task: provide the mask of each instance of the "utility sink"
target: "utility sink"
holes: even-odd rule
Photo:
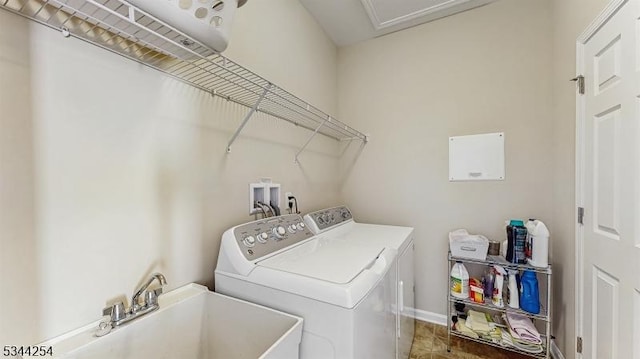
[[[206,287],[195,284],[190,284],[159,296],[160,309],[115,329],[100,338],[96,336],[98,322],[38,345],[52,346],[54,357],[63,358],[120,358],[125,359],[156,358],[249,359],[279,359],[298,358],[299,346],[301,340],[303,319],[264,307],[209,291]]]

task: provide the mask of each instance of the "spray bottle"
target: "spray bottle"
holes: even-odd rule
[[[495,274],[494,287],[492,299],[492,303],[496,306],[502,308],[504,307],[503,295],[503,291],[504,277],[508,274],[503,267],[496,265],[494,266]]]
[[[520,307],[519,302],[519,291],[516,277],[519,271],[515,270],[509,269],[508,273],[509,275],[508,287],[507,298],[509,307],[517,309]]]

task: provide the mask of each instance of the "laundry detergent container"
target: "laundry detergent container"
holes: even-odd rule
[[[228,45],[232,21],[237,8],[242,5],[248,0],[132,0],[128,1],[150,15],[151,15],[197,41],[218,52],[224,51]]]
[[[534,314],[539,314],[540,312],[539,287],[537,277],[534,271],[525,270],[521,278],[521,282],[520,305],[521,309]]]

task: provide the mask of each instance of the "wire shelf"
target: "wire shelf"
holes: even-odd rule
[[[551,263],[545,267],[535,267],[529,264],[524,264],[510,263],[503,256],[487,255],[485,260],[457,257],[453,256],[449,251],[448,257],[449,261],[457,262],[456,261],[467,263],[471,263],[490,266],[495,265],[499,265],[506,269],[511,269],[521,271],[527,270],[546,275],[552,275],[552,268]]]
[[[517,348],[513,346],[504,345],[493,342],[490,340],[479,338],[474,338],[452,330],[451,335],[459,338],[483,344],[488,345],[501,349],[509,351],[536,358],[544,359],[548,359],[549,357],[546,349],[549,342],[547,336],[542,336],[543,342],[542,349],[543,349],[541,353],[533,353],[522,350]]]
[[[286,121],[337,140],[347,140],[358,139],[366,142],[367,138],[363,133],[333,118],[326,113],[242,66],[149,14],[122,0],[0,0],[0,8],[4,9],[60,31],[66,36],[72,36],[158,70],[174,78],[211,94],[241,105]]]
[[[545,307],[541,305],[540,313],[536,314],[530,313],[524,310],[517,308],[511,308],[506,305],[502,308],[494,306],[489,298],[485,298],[485,301],[482,303],[475,302],[469,299],[465,298],[457,298],[450,295],[449,298],[449,302],[454,303],[461,303],[465,305],[502,313],[512,312],[520,314],[530,318],[537,319],[544,321],[550,321],[551,319],[548,314]]]

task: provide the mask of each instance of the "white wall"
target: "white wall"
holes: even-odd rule
[[[247,110],[186,86],[148,68],[74,39],[64,39],[59,33],[0,10],[0,233],[1,247],[0,344],[31,344],[80,326],[98,318],[107,300],[120,296],[130,296],[137,285],[155,270],[165,273],[170,289],[192,281],[212,284],[221,233],[232,225],[248,221],[248,183],[266,175],[296,194],[305,212],[339,203],[339,181],[332,174],[338,170],[338,146],[334,140],[318,137],[300,158],[301,166],[293,165],[293,156],[310,132],[258,114],[235,143],[231,154],[225,154],[226,144]],[[238,11],[227,55],[331,113],[336,113],[336,48],[299,3],[290,0],[253,1]]]
[[[556,280],[554,288],[556,294],[554,332],[558,344],[567,359],[574,359],[575,349],[575,277],[575,176],[575,124],[576,120],[575,105],[575,83],[568,81],[576,75],[576,39],[606,5],[610,0],[553,0],[553,121],[554,155],[553,206],[554,230],[552,242],[554,257],[554,271]]]
[[[498,2],[454,16],[344,48],[339,49],[339,118],[371,134],[371,142],[360,152],[355,145],[348,149],[341,163],[344,179],[342,194],[360,222],[384,222],[415,227],[416,253],[416,305],[418,309],[441,314],[446,312],[445,298],[447,291],[446,255],[448,247],[447,232],[461,227],[501,241],[504,237],[504,220],[511,218],[537,218],[552,223],[552,202],[553,124],[551,114],[551,2],[547,0],[511,0]],[[501,182],[448,183],[448,136],[504,131],[506,135],[506,180]]]

